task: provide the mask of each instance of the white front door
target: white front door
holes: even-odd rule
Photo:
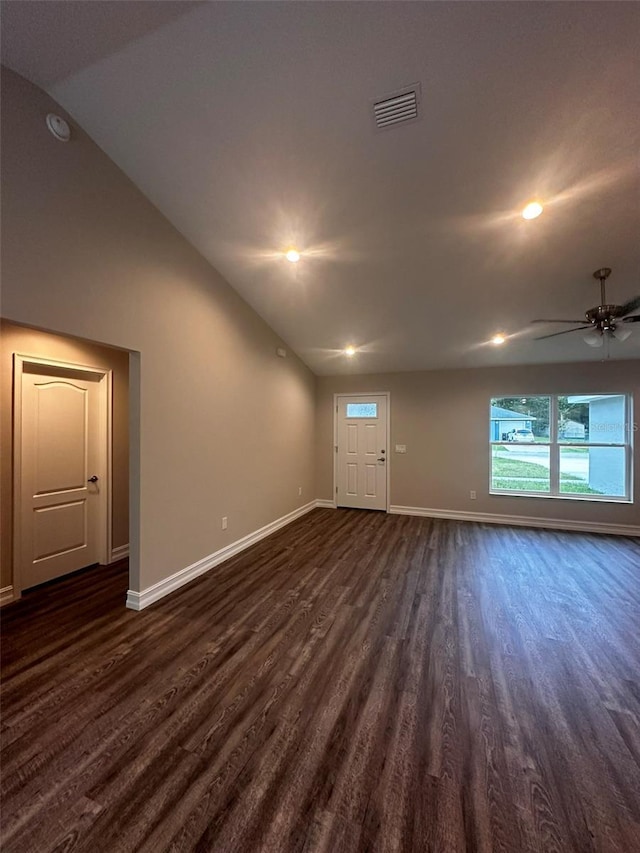
[[[101,470],[101,395],[106,386],[84,374],[44,367],[47,372],[26,372],[40,368],[26,365],[22,374],[21,412],[20,499],[20,541],[21,585],[24,589],[98,562],[100,554],[101,487],[106,486],[106,471]]]
[[[355,396],[339,395],[337,399],[337,431],[336,502],[337,506],[381,510],[387,510],[387,395]]]

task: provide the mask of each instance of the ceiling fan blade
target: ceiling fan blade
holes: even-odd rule
[[[585,320],[577,320],[555,319],[536,319],[529,322],[534,323],[567,323],[571,324],[582,323],[586,325],[591,325]]]
[[[640,308],[640,296],[638,296],[621,306],[619,316],[625,317],[623,316],[630,314],[634,311]]]
[[[534,338],[536,340],[542,340],[569,333],[577,331],[586,331],[585,326],[582,326],[562,331]]]
[[[623,322],[640,322],[640,314],[636,315],[634,315],[628,316],[623,319]]]

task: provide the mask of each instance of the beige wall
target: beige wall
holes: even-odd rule
[[[395,505],[459,511],[632,525],[640,525],[640,510],[637,498],[635,505],[489,495],[488,407],[491,396],[581,393],[610,391],[633,392],[636,424],[640,410],[640,360],[462,370],[449,370],[354,376],[322,377],[318,379],[316,441],[316,474],[318,498],[332,500],[333,456],[333,394],[361,391],[389,391],[391,395],[391,437],[389,448],[391,492],[390,503]],[[640,453],[635,454],[636,496],[640,487]],[[407,454],[394,453],[395,444],[406,444]],[[477,490],[477,500],[470,500],[469,490]]]
[[[283,343],[73,121],[73,138],[67,145],[56,141],[44,126],[47,111],[65,114],[43,91],[3,68],[2,107],[2,279],[2,314],[10,320],[139,352],[131,359],[131,451],[132,589],[143,589],[315,498],[313,452],[315,376],[293,355],[280,360],[274,350]],[[221,516],[229,516],[229,530],[221,531]]]
[[[112,454],[113,476],[112,501],[112,544],[114,548],[128,544],[129,533],[128,394],[128,353],[15,325],[3,320],[0,323],[0,445],[2,449],[1,484],[1,509],[0,588],[12,585],[12,386],[13,353],[109,369],[113,370],[113,439]]]

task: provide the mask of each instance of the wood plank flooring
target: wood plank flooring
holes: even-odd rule
[[[638,853],[640,844],[640,540],[481,525],[350,510],[318,509],[141,613],[125,611],[126,567],[99,568],[35,591],[2,612],[2,840],[4,853],[216,851],[231,852],[358,851]]]

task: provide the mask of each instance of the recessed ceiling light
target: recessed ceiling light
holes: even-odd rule
[[[355,347],[351,345],[350,345],[345,348],[344,353],[346,355],[349,357],[353,357],[355,355],[356,351]]]
[[[543,211],[543,205],[537,201],[533,201],[526,205],[522,212],[522,217],[527,220],[536,219]]]
[[[506,340],[506,337],[502,334],[497,334],[491,339],[491,343],[497,346],[504,344]]]
[[[292,263],[297,263],[300,259],[300,253],[296,249],[292,248],[286,252],[285,256],[288,261]]]

